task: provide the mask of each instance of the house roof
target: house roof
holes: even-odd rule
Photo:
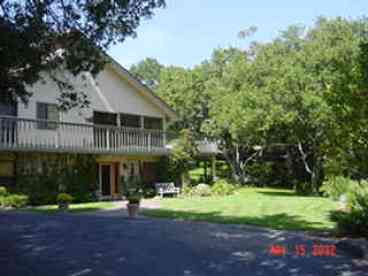
[[[177,120],[178,116],[174,110],[148,87],[144,84],[137,78],[125,68],[110,56],[106,55],[108,59],[109,63],[112,67],[118,74],[132,85],[140,93],[144,96],[152,103],[159,108],[172,120]]]

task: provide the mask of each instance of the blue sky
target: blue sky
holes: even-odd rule
[[[313,25],[316,17],[321,15],[329,17],[341,16],[349,18],[357,18],[368,14],[368,0],[362,0],[266,0],[257,0],[253,1],[241,0],[166,0],[167,5],[166,9],[158,10],[152,19],[143,22],[137,31],[138,37],[134,39],[129,38],[122,44],[115,45],[108,52],[123,65],[127,67],[147,57],[155,58],[165,65],[176,65],[191,67],[210,57],[213,49],[220,47],[236,46],[244,48],[247,44],[247,40],[240,40],[237,35],[239,31],[247,28],[253,25],[257,26],[258,30],[251,40],[268,41],[277,35],[279,31],[292,24]]]

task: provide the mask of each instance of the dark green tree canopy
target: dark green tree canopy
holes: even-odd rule
[[[150,18],[154,10],[165,5],[165,0],[49,0],[45,1],[23,0],[0,0],[0,59],[1,99],[9,101],[23,100],[25,103],[30,95],[27,88],[42,78],[42,72],[49,72],[62,66],[73,75],[77,75],[81,72],[86,71],[96,74],[103,68],[105,61],[103,53],[111,44],[124,41],[127,37],[136,35],[135,29],[139,26],[141,19]],[[53,77],[61,89],[61,98],[66,108],[86,105],[86,98],[81,94],[73,90],[70,84],[54,76]]]

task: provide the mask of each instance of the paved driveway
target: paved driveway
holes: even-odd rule
[[[368,275],[368,265],[366,261],[353,261],[349,257],[339,254],[335,257],[315,257],[310,254],[312,245],[318,242],[327,245],[333,241],[315,239],[299,233],[283,232],[241,226],[186,222],[170,220],[141,218],[133,220],[118,216],[82,215],[70,215],[66,214],[50,215],[5,212],[0,214],[0,275],[48,275],[53,276],[64,275],[126,275],[131,276],[158,275],[182,276],[201,275],[250,275],[254,276],[261,275]],[[280,257],[270,255],[269,247],[274,244],[288,246],[291,250],[296,245],[307,245],[307,256],[299,257],[292,251]]]

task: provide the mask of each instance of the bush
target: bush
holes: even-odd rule
[[[156,192],[154,188],[150,187],[144,187],[143,190],[143,197],[146,198],[152,198],[156,196]]]
[[[189,185],[184,185],[181,190],[181,194],[184,196],[192,196],[193,194],[193,188]]]
[[[139,204],[141,200],[141,196],[139,194],[135,194],[133,195],[129,195],[127,198],[127,199],[130,205],[131,204]]]
[[[298,182],[294,187],[295,192],[299,195],[310,195],[314,192],[313,191],[311,184],[307,182]]]
[[[7,191],[6,187],[2,186],[0,186],[0,197],[5,196],[7,195]]]
[[[193,188],[192,191],[192,195],[195,196],[206,197],[211,196],[211,187],[209,185],[205,184],[199,184]]]
[[[355,237],[364,237],[368,238],[368,187],[358,186],[349,194],[351,195],[348,202],[350,212],[338,211],[331,215],[331,219],[337,223],[337,230],[339,234],[352,236]]]
[[[29,200],[28,196],[20,194],[13,194],[9,195],[0,197],[0,202],[3,207],[10,207],[19,208],[23,207],[27,205]]]
[[[349,192],[355,188],[358,184],[357,182],[345,177],[341,176],[331,176],[333,177],[329,177],[326,181],[324,181],[320,189],[321,192],[325,195],[332,198],[332,199],[337,200],[341,197],[339,196],[346,194],[347,196]]]
[[[246,173],[248,177],[249,175],[249,181],[258,185],[263,186],[269,184],[274,180],[272,168],[272,163],[270,162],[255,162],[246,166]]]
[[[73,201],[73,197],[70,195],[66,193],[62,193],[58,194],[57,198],[57,202],[60,203],[71,203]]]
[[[212,187],[212,194],[214,195],[221,196],[225,196],[230,195],[234,193],[236,189],[236,187],[230,183],[229,183],[225,180],[222,179],[222,180],[217,181]]]

